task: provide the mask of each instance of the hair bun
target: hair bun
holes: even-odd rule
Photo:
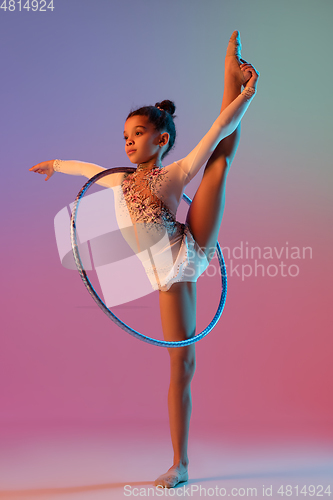
[[[164,100],[161,102],[159,102],[155,104],[155,107],[157,107],[168,112],[171,116],[174,115],[176,108],[175,103],[174,105],[173,101],[168,100]]]

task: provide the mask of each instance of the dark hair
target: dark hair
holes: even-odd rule
[[[175,105],[172,101],[168,100],[164,100],[164,101],[156,103],[155,106],[145,106],[131,112],[129,114],[126,119],[129,119],[130,117],[139,115],[142,116],[147,116],[150,123],[151,123],[155,126],[156,130],[160,132],[165,131],[169,133],[169,138],[168,147],[166,151],[162,154],[162,159],[166,156],[173,147],[175,142],[176,135],[176,131],[174,121]]]

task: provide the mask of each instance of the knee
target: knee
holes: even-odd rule
[[[211,156],[207,163],[205,170],[213,171],[219,173],[221,174],[219,175],[225,175],[228,171],[230,167],[232,159],[230,156],[222,155],[217,154],[216,150]]]
[[[195,372],[196,364],[195,355],[191,353],[185,354],[181,354],[175,353],[175,355],[171,355],[171,380],[179,384],[184,384],[186,385],[190,383],[193,377]]]

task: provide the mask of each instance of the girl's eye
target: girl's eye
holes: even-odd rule
[[[136,135],[140,134],[142,133],[138,131],[137,133],[136,131]]]

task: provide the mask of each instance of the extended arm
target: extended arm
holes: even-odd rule
[[[106,169],[98,165],[90,163],[74,160],[61,160],[57,159],[40,163],[28,170],[47,175],[46,180],[47,180],[52,176],[55,171],[71,175],[80,175],[89,178]],[[105,177],[96,183],[106,187],[114,187],[120,184],[125,173],[116,173]]]
[[[57,159],[53,161],[53,167],[54,171],[63,173],[71,175],[80,175],[89,178],[89,179],[98,173],[105,170],[105,168],[95,164],[80,161],[76,160],[61,160]],[[110,182],[111,179],[115,180],[112,175],[101,179],[97,184],[107,187],[111,187]],[[110,179],[106,178],[110,176]]]

